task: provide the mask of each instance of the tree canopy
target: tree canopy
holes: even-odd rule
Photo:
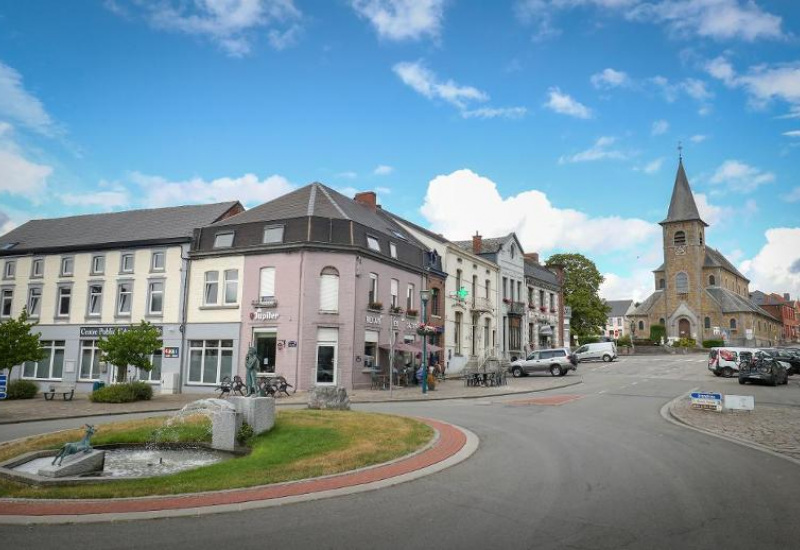
[[[31,331],[37,322],[28,322],[28,313],[24,308],[18,318],[11,317],[0,323],[0,372],[8,370],[9,377],[14,366],[19,365],[27,361],[39,361],[45,358],[45,352],[41,345],[40,338],[40,333]]]
[[[148,322],[143,320],[139,325],[135,325],[124,331],[117,329],[110,335],[106,337],[101,337],[96,346],[101,352],[101,360],[116,366],[117,370],[117,381],[125,381],[127,369],[129,365],[149,372],[153,368],[149,357],[162,346],[160,331]]]
[[[572,334],[581,337],[598,334],[606,323],[607,315],[610,309],[599,295],[599,288],[604,279],[594,263],[583,255],[576,253],[569,254],[557,254],[550,257],[546,262],[547,268],[559,265],[563,266],[564,272],[564,279],[563,288],[565,305],[571,307],[572,313],[570,324]]]

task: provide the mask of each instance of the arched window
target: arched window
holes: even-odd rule
[[[338,313],[339,273],[337,269],[329,266],[324,268],[321,272],[320,279],[320,311],[332,313]]]
[[[714,286],[716,285],[715,276],[710,274],[708,280],[709,286]]]
[[[702,228],[699,232],[699,244],[702,245],[703,243],[703,233]]]
[[[663,279],[662,277],[660,280],[659,278],[658,288],[661,289],[665,289],[666,286],[664,277]]]
[[[676,291],[679,293],[689,293],[689,285],[688,276],[686,272],[680,272],[676,274],[675,279]]]
[[[735,318],[731,318],[730,321],[730,327],[731,329],[735,329],[737,328],[736,324],[736,320]]]
[[[704,327],[705,329],[709,329],[711,328],[711,324],[710,317],[705,317],[704,320]]]
[[[665,320],[664,318],[660,318],[659,320],[659,324],[663,326],[665,325]]]
[[[686,235],[684,231],[677,231],[674,235],[673,244],[676,245],[685,245],[686,243]]]
[[[639,331],[640,330],[644,330],[644,322],[640,320],[638,324]]]

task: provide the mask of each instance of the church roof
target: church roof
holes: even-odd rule
[[[746,277],[728,260],[717,250],[707,246],[706,249],[706,253],[703,267],[720,267],[729,271],[735,275],[749,282],[749,279]]]
[[[661,290],[657,290],[652,294],[645,300],[636,308],[628,315],[647,315],[650,311],[654,305],[662,295],[663,291]]]
[[[720,307],[722,313],[736,313],[740,312],[755,313],[775,319],[771,314],[770,314],[751,301],[727,289],[720,287],[708,287],[705,290]]]
[[[700,217],[682,162],[680,159],[667,216],[660,224],[684,221],[700,221],[705,226],[709,226]]]
[[[612,309],[607,313],[607,317],[622,317],[626,316],[628,311],[633,303],[633,300],[610,300],[606,301],[606,305]]]

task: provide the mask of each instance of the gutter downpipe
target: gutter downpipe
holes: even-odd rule
[[[181,259],[184,261],[183,294],[182,301],[183,299],[181,321],[179,328],[181,335],[181,353],[183,358],[179,363],[180,367],[179,372],[179,382],[178,393],[182,393],[184,382],[184,361],[188,360],[186,350],[186,320],[188,316],[188,298],[191,264],[191,260],[189,256],[189,250],[187,250],[187,257]],[[191,242],[188,248],[191,249]]]

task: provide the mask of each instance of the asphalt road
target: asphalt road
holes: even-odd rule
[[[468,461],[432,476],[375,492],[245,512],[140,522],[55,526],[2,526],[0,533],[4,548],[80,547],[87,550],[117,548],[315,548],[455,548],[565,548],[598,549],[641,548],[786,549],[800,545],[800,522],[797,518],[800,471],[792,462],[667,423],[658,412],[671,399],[696,387],[755,396],[758,403],[800,404],[800,381],[796,375],[787,387],[739,387],[735,379],[722,381],[707,374],[704,357],[625,358],[612,364],[581,364],[582,385],[547,393],[576,396],[561,406],[532,405],[529,400],[543,394],[518,395],[503,398],[420,403],[361,405],[359,409],[433,417],[464,426],[480,436],[481,447]],[[37,423],[24,429],[38,431]]]

